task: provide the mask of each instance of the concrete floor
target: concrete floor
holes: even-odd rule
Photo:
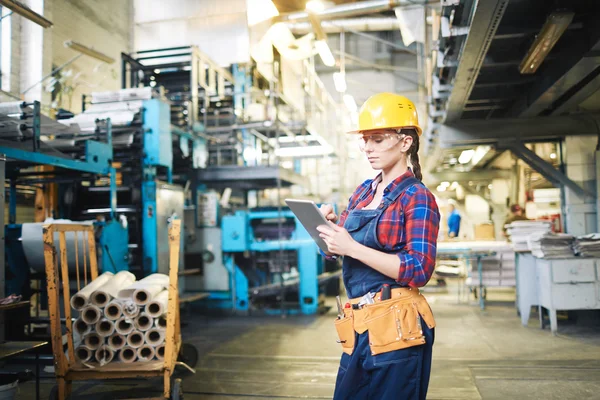
[[[488,290],[487,309],[482,312],[473,300],[459,303],[456,294],[428,294],[437,322],[433,369],[428,399],[600,399],[600,318],[597,312],[579,313],[577,322],[564,318],[559,320],[559,336],[552,336],[548,328],[540,331],[537,314],[533,313],[529,327],[522,327],[514,306],[514,292]],[[184,377],[183,386],[186,400],[277,399],[331,399],[340,354],[332,322],[336,313],[332,310],[326,315],[314,317],[205,317],[192,312],[184,329],[184,338],[197,346],[201,355],[196,375]],[[161,382],[133,381],[113,381],[98,385],[93,382],[75,385],[75,398],[88,400],[133,398],[160,394]],[[33,383],[22,385],[19,399],[34,399]],[[46,399],[53,382],[51,375],[42,384],[42,399]]]

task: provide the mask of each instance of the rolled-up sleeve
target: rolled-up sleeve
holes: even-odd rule
[[[440,216],[438,206],[432,193],[421,185],[414,193],[407,193],[407,200],[403,207],[405,211],[405,222],[404,227],[397,227],[405,230],[406,246],[397,254],[400,261],[397,282],[413,287],[422,287],[428,282],[432,275],[435,267]]]

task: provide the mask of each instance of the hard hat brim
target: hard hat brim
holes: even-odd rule
[[[398,127],[385,127],[373,129],[365,130],[360,130],[348,131],[345,133],[350,134],[362,134],[371,132],[375,131],[379,131],[383,129],[397,129],[412,128],[416,130],[419,137],[420,136],[422,135],[422,129],[418,126],[400,126]]]

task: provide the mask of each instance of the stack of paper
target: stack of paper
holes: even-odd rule
[[[600,258],[600,233],[593,233],[586,235],[577,237],[573,244],[573,249],[576,255],[584,257],[589,257]]]
[[[506,225],[507,233],[510,237],[515,251],[527,251],[532,250],[529,248],[528,239],[531,234],[539,234],[550,233],[552,224],[548,221],[515,221],[510,224]]]
[[[533,256],[540,258],[570,258],[574,256],[573,248],[572,245],[575,238],[573,235],[565,234],[543,233],[537,233],[529,235],[529,246]]]

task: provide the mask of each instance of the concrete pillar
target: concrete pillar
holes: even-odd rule
[[[597,184],[596,177],[596,148],[598,140],[596,137],[588,136],[567,136],[565,141],[563,157],[566,167],[566,174],[573,181],[590,192],[595,193]],[[575,193],[567,187],[563,188],[565,203],[563,206],[563,214],[565,218],[566,232],[575,235],[582,235],[598,231],[596,199],[588,196],[581,196]]]

